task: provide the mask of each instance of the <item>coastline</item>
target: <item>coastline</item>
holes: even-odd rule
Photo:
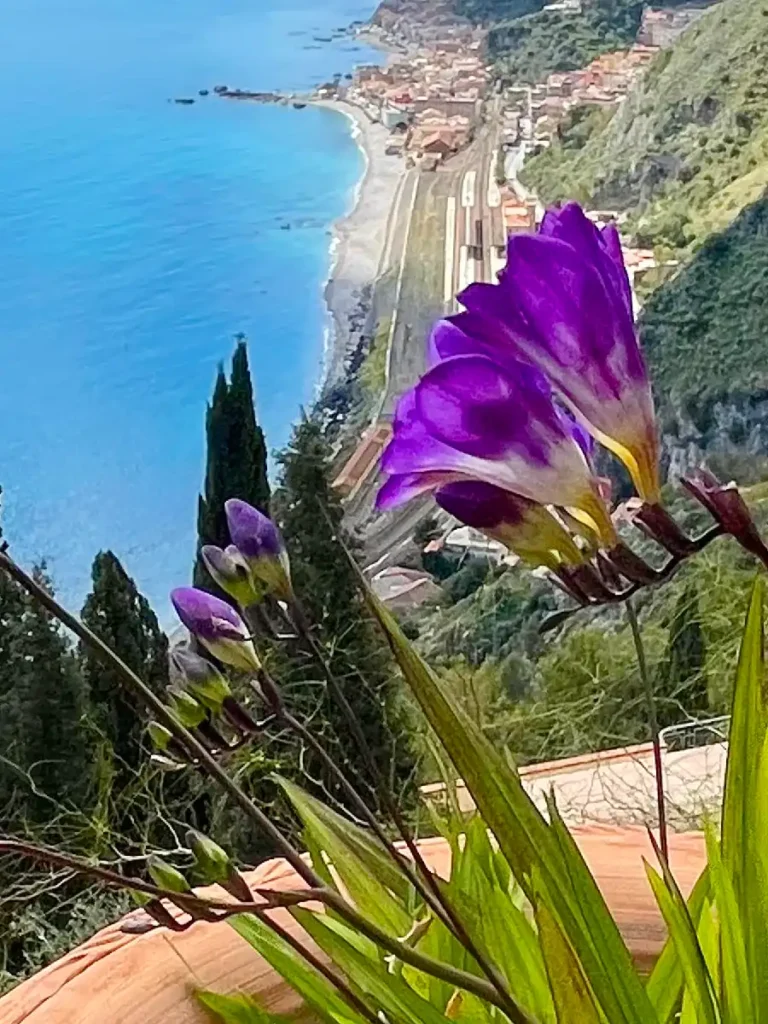
[[[350,211],[333,224],[332,262],[324,293],[330,321],[324,355],[324,364],[320,384],[321,388],[339,378],[343,370],[345,358],[361,328],[361,302],[363,290],[372,286],[382,271],[381,263],[386,246],[391,213],[403,179],[407,173],[402,158],[385,154],[389,131],[379,123],[372,122],[360,108],[341,100],[318,100],[311,101],[313,105],[335,111],[348,119],[353,137],[364,156],[365,166],[363,174],[356,187]]]

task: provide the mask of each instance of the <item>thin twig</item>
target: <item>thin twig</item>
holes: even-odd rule
[[[632,635],[635,648],[639,672],[643,686],[652,737],[660,845],[664,860],[668,862],[668,834],[663,775],[663,764],[660,735],[653,683],[648,672],[644,647],[635,609],[632,600],[626,600],[626,612]]]

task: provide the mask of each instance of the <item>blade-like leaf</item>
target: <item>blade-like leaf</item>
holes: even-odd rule
[[[667,882],[646,862],[646,873],[679,958],[686,987],[686,995],[691,1001],[695,1009],[697,1024],[719,1024],[719,1015],[716,1007],[713,983],[687,907],[681,894],[668,878]]]
[[[471,794],[483,819],[495,836],[519,884],[528,887],[534,866],[540,871],[549,906],[579,959],[602,1011],[612,1024],[657,1024],[650,1002],[631,962],[631,958],[599,892],[594,889],[587,905],[581,901],[586,882],[575,888],[570,874],[575,865],[567,863],[559,841],[524,789],[520,779],[463,709],[449,700],[436,677],[403,634],[393,617],[367,587],[366,602],[385,634],[404,677]]]
[[[327,854],[345,889],[355,905],[380,927],[397,936],[407,933],[413,922],[401,898],[407,895],[410,883],[379,843],[361,828],[330,809],[290,781],[280,778],[279,782],[317,846]]]
[[[700,946],[711,977],[714,981],[720,977],[720,938],[717,912],[710,899],[706,899],[703,906],[697,931]],[[679,1020],[679,1024],[697,1024],[697,1019],[695,1006],[686,989]]]
[[[760,771],[768,726],[768,698],[765,687],[763,589],[762,579],[758,577],[753,588],[742,641],[735,683],[723,804],[721,849],[724,879],[732,890],[746,951],[748,974],[752,982],[751,992],[757,1019],[768,1019],[768,921],[763,866],[766,856],[766,832],[763,806],[768,797],[765,774]],[[730,973],[726,947],[728,933],[723,926],[723,971]],[[717,898],[718,911],[724,911]]]
[[[230,924],[324,1020],[337,1024],[368,1024],[341,996],[334,985],[310,966],[281,938],[265,924],[253,915],[239,915],[231,919]]]
[[[676,1015],[680,1008],[683,993],[684,979],[680,961],[674,941],[669,937],[646,983],[646,990],[658,1017],[659,1024],[673,1024]],[[705,868],[695,884],[688,901],[688,909],[694,927],[698,929],[702,913],[708,898],[710,889],[708,872]]]
[[[584,975],[581,965],[572,948],[563,934],[557,921],[548,908],[546,899],[536,899],[536,917],[540,942],[554,1004],[557,1024],[602,1024],[603,1019],[590,987]]]
[[[757,1021],[761,1018],[754,1011],[752,980],[750,976],[742,920],[733,885],[725,868],[717,840],[710,826],[705,831],[707,844],[708,864],[713,899],[718,912],[720,931],[722,981],[721,985],[723,1008],[728,1018],[735,1021]]]

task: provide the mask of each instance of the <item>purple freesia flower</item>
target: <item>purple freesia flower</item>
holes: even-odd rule
[[[548,212],[537,235],[515,235],[508,242],[508,262],[497,284],[473,283],[458,298],[467,311],[438,324],[430,341],[430,358],[445,358],[471,350],[492,354],[497,360],[524,359],[532,362],[544,372],[562,399],[591,434],[624,461],[643,500],[653,503],[659,500],[658,441],[650,384],[633,323],[631,291],[616,230],[611,224],[600,232],[576,203]]]
[[[258,672],[261,666],[252,643],[247,626],[237,611],[224,601],[199,589],[186,587],[175,589],[171,594],[171,600],[180,619],[186,627],[219,661],[245,671]]]
[[[290,573],[290,563],[283,539],[276,525],[264,514],[246,502],[239,499],[229,499],[225,504],[226,517],[232,542],[245,561],[254,579],[260,581],[267,591],[279,599],[289,601],[293,595]]]
[[[467,481],[445,485],[436,492],[435,499],[438,504],[457,519],[501,542],[528,564],[536,566],[543,565],[554,570],[564,564],[582,564],[583,557],[570,534],[545,507],[528,499],[483,482]]]
[[[457,481],[476,480],[493,485],[543,505],[567,506],[588,519],[606,543],[614,543],[614,530],[586,460],[553,403],[549,387],[540,372],[529,364],[508,359],[503,366],[483,355],[465,355],[446,359],[431,368],[416,387],[401,398],[395,416],[393,438],[382,456],[382,469],[390,478],[378,493],[378,507],[392,508],[418,495]]]

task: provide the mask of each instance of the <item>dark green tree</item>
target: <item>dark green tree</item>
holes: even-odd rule
[[[91,757],[87,741],[87,689],[75,653],[51,616],[24,593],[22,614],[15,624],[15,638],[11,643],[11,659],[16,668],[10,717],[15,718],[16,741],[12,759],[23,771],[26,777],[20,788],[26,824],[47,825],[65,808],[82,808],[88,791],[91,777]],[[50,583],[42,567],[35,571],[36,580],[50,590]]]
[[[83,621],[124,660],[158,695],[163,693],[168,681],[167,666],[168,642],[146,598],[142,596],[116,556],[110,551],[98,553],[92,567],[92,591],[85,601],[82,613]],[[94,722],[112,748],[118,785],[137,769],[145,759],[142,754],[142,714],[129,697],[114,670],[106,666],[88,649],[81,646],[80,657],[90,694]]]
[[[705,670],[706,656],[706,645],[701,620],[701,614],[698,585],[692,579],[683,587],[675,604],[669,629],[667,651],[661,670],[661,678],[659,684],[659,713],[663,725],[671,725],[682,720],[686,714],[694,716],[708,713],[709,707],[708,688]]]
[[[200,558],[199,551],[204,544],[214,544],[224,548],[229,542],[224,507],[227,498],[240,498],[269,514],[270,491],[267,473],[267,451],[263,433],[256,420],[252,382],[249,370],[246,339],[240,334],[233,358],[231,377],[228,383],[223,367],[219,368],[212,398],[207,410],[206,421],[207,456],[204,489],[198,504],[198,552],[194,573],[195,586],[219,593]]]
[[[409,757],[395,742],[388,720],[392,705],[394,673],[388,650],[364,607],[354,571],[342,547],[341,539],[354,551],[354,540],[343,530],[341,502],[330,484],[330,453],[320,425],[306,419],[296,427],[291,442],[279,459],[282,470],[282,486],[276,497],[279,520],[290,556],[295,587],[329,659],[332,669],[360,723],[371,755],[383,777],[401,781],[409,775]],[[299,685],[291,698],[294,707],[305,699],[305,713],[313,715],[313,729],[355,781],[373,791],[370,771],[337,704],[317,682],[317,667],[310,662],[299,669],[306,681],[303,695]],[[335,784],[314,766],[326,789],[336,790]]]

